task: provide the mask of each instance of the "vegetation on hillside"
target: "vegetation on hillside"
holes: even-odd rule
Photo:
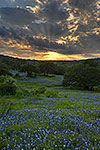
[[[75,65],[70,67],[67,71],[64,76],[63,85],[63,86],[67,86],[71,87],[75,89],[76,88],[82,90],[94,90],[92,89],[96,86],[99,86],[100,84],[100,66],[96,63],[93,61],[86,61],[86,62]]]
[[[82,149],[99,150],[100,142],[100,129],[99,131],[100,123],[100,93],[96,93],[91,91],[80,91],[76,89],[88,90],[92,90],[99,91],[100,79],[100,65],[92,61],[87,61],[69,66],[63,63],[59,64],[51,62],[41,62],[35,63],[30,61],[26,61],[20,60],[15,59],[14,64],[12,60],[5,60],[6,61],[1,61],[0,72],[0,149],[3,150],[39,150],[67,150],[78,150]],[[73,88],[75,90],[69,90]]]
[[[64,75],[64,79],[63,80],[62,85],[68,89],[72,89],[87,90],[92,90],[99,91],[100,79],[100,64],[96,62],[98,61],[92,60],[88,60],[82,61],[76,64],[70,65],[63,63],[65,62],[60,63],[48,61],[29,61],[18,59],[12,59],[8,57],[5,57],[0,60],[0,75],[9,75],[15,77],[13,78],[28,77],[35,78],[38,76],[49,76]],[[13,74],[13,71],[16,71],[16,74]],[[24,75],[20,75],[22,74],[23,71]]]

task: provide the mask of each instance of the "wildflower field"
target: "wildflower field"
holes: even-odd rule
[[[36,79],[34,80],[31,79],[22,81],[18,80],[18,83],[22,88],[32,92],[33,89],[35,89],[35,93],[37,88],[41,88],[43,90],[42,84],[42,80],[44,80],[44,84],[47,91],[38,93],[37,89],[37,94],[29,95],[25,96],[21,95],[1,97],[0,100],[0,150],[99,150],[100,148],[100,93],[96,93],[85,91],[74,91],[63,89],[60,85],[60,78],[56,77],[51,79],[53,80],[47,79],[49,80],[43,79],[38,80],[36,85]],[[56,86],[52,84],[57,82]],[[50,87],[47,85],[51,85]],[[35,81],[35,86],[34,84]]]

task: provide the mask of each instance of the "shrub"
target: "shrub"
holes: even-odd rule
[[[9,72],[8,65],[7,65],[4,63],[0,63],[0,77],[1,75],[5,75],[5,76],[9,74]]]
[[[17,87],[16,82],[12,77],[4,76],[0,76],[0,94],[1,96],[6,95],[15,95],[16,93],[16,91]]]
[[[44,94],[45,94],[45,96],[53,98],[53,97],[57,97],[58,95],[58,91],[53,89],[47,89]]]
[[[31,91],[32,94],[35,95],[44,94],[45,90],[46,92],[46,87],[42,86],[42,87],[37,88]]]
[[[17,78],[21,77],[19,73],[17,73],[13,76],[16,78]]]
[[[12,108],[13,103],[9,100],[5,99],[4,98],[4,97],[0,99],[0,117],[6,116],[7,114]]]
[[[31,96],[31,92],[28,92],[30,91],[24,88],[20,87],[19,87],[16,92],[16,97],[20,98],[23,97],[27,96]]]
[[[93,91],[100,92],[100,87],[98,86],[94,86],[93,89]]]

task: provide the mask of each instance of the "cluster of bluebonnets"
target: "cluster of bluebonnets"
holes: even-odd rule
[[[59,94],[59,97],[53,98],[51,98],[43,97],[34,101],[34,99],[21,99],[15,102],[19,103],[19,107],[21,102],[22,103],[26,103],[26,107],[22,109],[23,108],[19,108],[19,110],[11,110],[6,113],[5,111],[4,115],[0,117],[0,149],[3,150],[57,150],[67,150],[65,149],[74,150],[99,150],[100,146],[100,104],[100,94],[92,94],[86,93],[82,94],[81,92],[76,93],[68,92],[70,93],[63,92]]]
[[[61,80],[62,82],[62,78],[58,77],[57,78],[53,78],[55,79],[53,80],[46,78],[48,79],[44,78],[28,78],[23,80],[21,79],[17,79],[18,82],[24,83],[26,83],[24,84],[29,83],[42,86],[49,86],[49,87],[53,86],[51,87],[56,86],[61,86],[62,85]]]
[[[56,77],[53,77],[54,80],[63,81],[63,75],[56,75]]]

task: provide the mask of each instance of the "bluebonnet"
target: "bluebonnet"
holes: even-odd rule
[[[46,97],[42,98],[42,100],[37,100],[37,102],[35,103],[31,103],[31,108],[27,106],[25,109],[13,111],[9,112],[5,117],[1,117],[0,120],[0,126],[2,145],[2,149],[4,149],[5,148],[5,144],[6,142],[6,149],[38,149],[42,148],[48,150],[52,146],[53,148],[66,149],[66,148],[79,150],[84,149],[98,149],[100,145],[99,139],[100,137],[100,122],[99,118],[100,110],[95,108],[99,107],[98,106],[95,102],[100,100],[100,96],[99,94],[95,95],[97,96],[91,95],[89,99],[89,92],[84,95],[81,93],[69,93],[67,98],[61,99],[46,99]],[[62,102],[67,101],[71,96],[72,100],[68,101],[74,105],[74,100],[77,105],[78,105],[80,101],[80,107],[69,107],[55,108],[59,102],[59,101]],[[86,108],[85,105],[87,105],[87,106],[91,105],[94,107],[90,107]],[[36,105],[39,108],[35,109]],[[89,117],[91,118],[87,118],[87,114]],[[81,105],[83,106],[85,107],[81,107]]]

